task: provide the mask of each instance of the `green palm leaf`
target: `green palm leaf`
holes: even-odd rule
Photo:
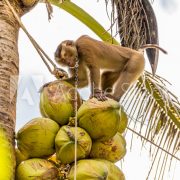
[[[180,161],[180,159],[177,155],[180,143],[180,114],[179,116],[180,105],[177,99],[171,92],[166,89],[165,82],[163,79],[157,76],[153,77],[150,73],[146,72],[144,77],[139,78],[138,82],[127,92],[121,101],[122,104],[126,110],[130,120],[129,122],[128,129],[137,135],[141,137],[142,141],[142,146],[147,142],[151,143],[150,153],[152,156],[152,167],[150,168],[149,175],[152,171],[156,169],[155,177],[158,179],[160,175],[163,180],[163,171],[169,163],[173,159]],[[131,138],[133,139],[134,134]]]
[[[49,0],[53,5],[57,6],[62,9],[69,13],[86,25],[88,27],[104,41],[112,43],[117,44],[119,43],[114,39],[112,37],[95,19],[87,13],[81,8],[69,0],[67,0],[61,3],[57,0]]]

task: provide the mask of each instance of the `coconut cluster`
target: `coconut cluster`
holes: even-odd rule
[[[16,137],[17,144],[16,153],[16,160],[17,164],[16,177],[17,180],[24,180],[35,179],[52,180],[65,179],[74,180],[76,173],[76,180],[94,180],[98,179],[111,180],[125,180],[125,177],[123,173],[114,163],[122,159],[126,153],[126,142],[122,134],[124,132],[127,125],[127,116],[119,104],[119,103],[111,99],[102,102],[94,98],[88,100],[83,102],[79,94],[75,90],[73,86],[67,82],[58,80],[50,83],[43,87],[40,96],[40,110],[43,117],[34,118],[26,124],[17,132]],[[78,110],[77,115],[77,121],[78,127],[75,127],[75,96],[77,94],[77,106]],[[74,163],[76,158],[77,161],[76,168]]]

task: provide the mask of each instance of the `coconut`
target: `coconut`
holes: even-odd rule
[[[36,158],[32,159],[31,159],[21,162],[17,168],[16,173],[16,180],[30,180],[34,179],[41,180],[39,179],[45,180],[49,179],[54,180],[58,180],[58,169],[52,163],[47,160],[43,159]]]
[[[120,106],[119,103],[111,99],[109,99],[105,101],[99,101],[95,98],[92,98],[82,104],[78,111],[78,125],[84,129],[88,132],[92,139],[97,140],[107,140],[112,137],[117,133],[119,124],[120,117],[119,110]]]
[[[128,120],[127,114],[125,112],[122,106],[120,109],[120,121],[119,125],[118,132],[122,134],[125,130],[127,128]]]
[[[64,125],[68,123],[69,117],[73,116],[74,114],[74,106],[75,92],[75,88],[70,84],[65,81],[59,80],[55,80],[57,81],[52,82],[45,86],[44,87],[41,91],[40,100],[40,109],[42,116],[47,117],[54,120],[61,125]],[[80,106],[82,101],[77,91],[77,99],[78,107]]]
[[[105,163],[108,169],[108,173],[107,180],[125,180],[125,177],[122,171],[113,163],[109,161],[103,159],[100,159],[96,160],[104,163]]]
[[[116,162],[123,158],[126,153],[126,145],[124,143],[125,139],[124,138],[120,133],[116,133],[116,135],[112,138],[108,140],[104,141],[97,141],[93,142],[92,147],[90,154],[90,157],[93,158],[100,158],[108,160],[112,162]]]
[[[77,128],[65,125],[66,126],[62,126],[57,134],[56,138],[55,139],[56,153],[57,159],[59,159],[62,163],[67,164],[71,163],[74,161],[75,157],[75,134],[77,134],[77,160],[85,158],[89,155],[91,149],[92,143],[92,141],[90,137],[87,132],[83,129],[79,127],[77,127]]]
[[[102,179],[103,180],[107,179],[108,173],[108,169],[105,163],[95,160],[86,159],[82,160],[79,160],[77,163],[76,170],[77,168],[76,175],[76,180],[87,180],[98,180]],[[70,180],[74,180],[74,176],[75,166],[73,165],[70,170],[68,175],[68,179]]]
[[[98,179],[107,180],[125,180],[124,176],[121,170],[116,166],[112,163],[104,160],[94,159],[85,159],[83,160],[79,160],[77,163],[76,170],[76,180],[100,180]],[[75,168],[76,167],[72,166],[69,172],[68,177],[69,180],[74,180],[74,174]]]
[[[28,159],[29,157],[29,155],[27,154],[23,154],[17,147],[15,150],[16,161],[16,165],[18,165],[23,161]]]
[[[22,152],[21,153],[31,158],[36,157],[44,157],[52,155],[55,151],[55,137],[59,129],[59,125],[54,121],[50,119],[46,118],[36,118],[30,121],[26,124],[18,131],[17,136],[16,135],[18,149]]]

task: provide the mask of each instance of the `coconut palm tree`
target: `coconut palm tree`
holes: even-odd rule
[[[16,107],[16,94],[18,77],[19,67],[19,62],[17,42],[18,40],[19,25],[7,4],[5,0],[0,0],[0,75],[0,80],[1,84],[0,89],[0,150],[1,154],[0,163],[0,179],[14,179],[15,162],[14,149],[14,131],[15,127]],[[20,17],[32,8],[37,2],[37,0],[32,0],[31,2],[25,1],[15,0],[17,1],[11,0],[13,1],[8,1],[11,5],[17,12]]]
[[[163,173],[166,168],[167,161],[174,159],[179,160],[176,154],[176,152],[179,147],[180,122],[179,117],[179,103],[176,97],[169,91],[166,88],[164,79],[158,76],[154,76],[150,73],[146,72],[144,76],[139,79],[137,83],[127,92],[121,102],[128,114],[130,121],[127,130],[132,132],[142,138],[142,144],[149,142],[154,151],[152,155],[153,162],[149,172],[150,175],[152,168],[157,168],[155,178],[159,178],[163,179]],[[18,76],[18,50],[17,45],[19,26],[15,17],[7,4],[7,0],[0,0],[0,10],[1,14],[0,19],[0,70],[1,74],[0,79],[2,82],[0,89],[0,147],[1,151],[0,164],[0,177],[6,179],[13,179],[14,177],[15,162],[14,153],[14,132],[15,122],[16,100],[16,92]],[[112,1],[112,17],[115,19],[112,22],[112,27],[116,22],[119,26],[118,33],[120,34],[122,45],[137,49],[141,45],[144,43],[158,43],[158,37],[155,16],[151,6],[148,0],[142,1],[146,3],[143,4],[141,0],[132,1],[122,0]],[[80,20],[95,32],[101,39],[105,41],[109,40],[114,43],[119,43],[114,39],[113,39],[107,31],[89,15],[80,8],[68,0],[61,2],[57,0],[49,0],[50,3],[65,10]],[[37,4],[38,0],[13,0],[9,1],[20,17]],[[148,13],[150,13],[154,20],[155,26],[152,27],[156,29],[149,28],[149,18],[144,19],[146,8],[150,9]],[[152,67],[155,73],[157,62],[156,56],[154,51],[149,51],[149,56],[154,58]],[[124,13],[128,16],[137,18],[129,20],[132,20],[131,29],[125,22],[123,17]],[[138,27],[142,23],[140,30],[131,31],[135,26]],[[152,34],[152,30],[155,30],[155,36],[153,36],[153,41],[149,41]],[[128,33],[131,34],[131,38],[127,39],[125,30],[128,30]],[[131,12],[134,16],[130,15],[127,7],[133,7]],[[115,18],[115,11],[117,11],[118,16]],[[145,38],[141,38],[143,34]],[[147,127],[143,125],[147,123]],[[140,120],[140,126],[138,123]]]

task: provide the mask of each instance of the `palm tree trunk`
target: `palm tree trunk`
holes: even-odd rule
[[[9,180],[14,179],[15,164],[14,145],[14,132],[15,128],[16,108],[16,94],[19,69],[19,65],[18,44],[17,46],[19,26],[11,11],[7,5],[4,0],[0,0],[0,155],[0,179]],[[9,1],[19,15],[21,17],[24,13],[22,2],[17,0]]]

